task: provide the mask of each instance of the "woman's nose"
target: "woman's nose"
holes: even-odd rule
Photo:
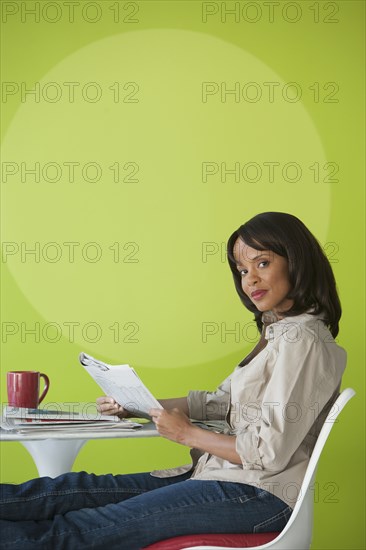
[[[258,275],[256,271],[248,271],[247,275],[245,278],[245,284],[249,286],[250,286],[254,285],[258,283],[259,279]]]

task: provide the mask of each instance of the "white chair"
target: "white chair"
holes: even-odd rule
[[[290,518],[284,529],[271,541],[261,545],[240,547],[239,549],[252,550],[309,550],[312,538],[313,522],[313,493],[311,489],[314,482],[319,459],[330,432],[339,414],[350,399],[355,395],[355,390],[348,388],[342,391],[328,415],[323,425],[312,453],[301,488],[299,497],[294,508]],[[184,545],[179,540],[183,537],[176,537],[151,545],[151,549],[157,550],[162,549],[179,550],[183,548],[186,550],[238,550],[238,547],[228,546],[187,546],[187,541]],[[200,535],[189,535],[190,544],[194,544],[194,537],[200,538]],[[217,543],[220,544],[220,535],[215,535],[217,539]],[[249,535],[249,537],[255,537],[255,535]]]

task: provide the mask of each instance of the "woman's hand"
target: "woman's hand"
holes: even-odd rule
[[[192,429],[195,429],[186,414],[177,408],[174,408],[170,410],[160,409],[153,408],[149,412],[159,434],[164,437],[171,440],[184,445],[189,445],[189,435]]]
[[[97,404],[97,410],[103,415],[114,415],[120,418],[124,418],[128,417],[130,413],[127,411],[120,405],[111,397],[105,396],[97,398],[96,402]]]
[[[196,448],[222,458],[236,464],[242,464],[242,460],[236,450],[236,436],[217,433],[198,427],[191,423],[188,417],[182,410],[175,408],[169,410],[153,408],[149,412],[159,434],[168,439],[192,448]]]

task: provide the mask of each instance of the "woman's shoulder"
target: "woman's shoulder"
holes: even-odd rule
[[[347,360],[347,355],[345,350],[336,342],[325,323],[321,315],[316,315],[310,313],[306,313],[296,316],[283,318],[267,328],[273,327],[272,346],[273,352],[278,359],[284,354],[288,361],[289,354],[294,357],[299,364],[316,361],[319,371],[319,365],[323,364],[325,372],[329,373],[332,367],[338,372],[343,372],[346,366]],[[269,344],[271,341],[271,336],[269,333]]]
[[[269,341],[274,341],[288,343],[301,343],[305,345],[314,344],[327,344],[339,347],[326,324],[322,314],[314,314],[310,312],[306,312],[299,315],[285,317],[271,324],[266,331],[266,336]]]
[[[324,328],[328,330],[321,315],[315,315],[307,312],[299,315],[284,317],[273,322],[266,328],[266,335],[272,335],[276,337],[288,333],[291,335],[305,333],[313,333],[324,329]]]

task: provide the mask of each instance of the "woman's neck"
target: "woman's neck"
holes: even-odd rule
[[[278,321],[279,320],[283,318],[283,316],[279,316],[278,314],[271,310],[263,312],[262,317],[263,318],[261,318],[264,325],[268,325]]]

